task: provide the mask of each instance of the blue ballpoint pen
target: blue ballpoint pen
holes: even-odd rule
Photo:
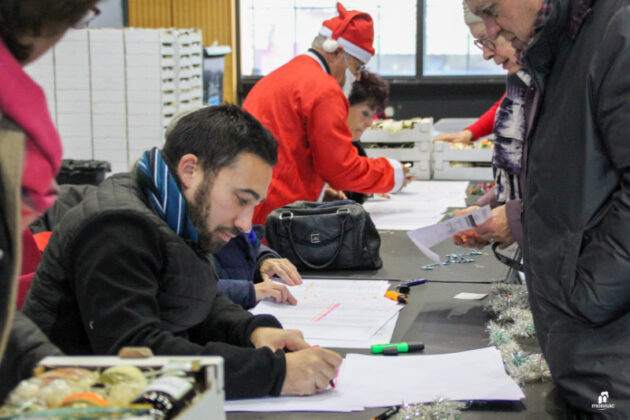
[[[418,279],[407,282],[400,284],[400,286],[406,286],[408,287],[416,285],[425,283],[427,279],[423,278],[419,278],[421,279]]]

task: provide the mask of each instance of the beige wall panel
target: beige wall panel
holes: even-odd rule
[[[216,39],[220,45],[229,45],[234,52],[225,57],[224,92],[224,102],[236,103],[236,33],[235,10],[236,6],[234,0],[173,0],[173,18],[174,26],[180,28],[194,27],[202,29],[204,45],[210,46]]]
[[[200,28],[203,33],[203,41],[206,46],[210,45],[216,40],[222,45],[229,45],[234,53],[225,56],[224,93],[224,102],[237,103],[236,44],[236,7],[235,0],[128,0],[129,16],[129,25],[135,27],[147,27],[156,28],[165,27],[188,28]]]
[[[173,1],[177,2],[180,0],[128,0],[129,26],[136,27],[158,28],[165,27],[173,27]]]

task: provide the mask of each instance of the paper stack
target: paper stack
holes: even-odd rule
[[[297,298],[298,304],[294,306],[285,304],[277,304],[270,301],[261,301],[251,312],[255,314],[271,314],[280,320],[284,328],[301,330],[308,344],[329,347],[366,348],[376,340],[389,342],[398,313],[402,306],[383,297],[389,286],[388,281],[362,280],[336,280],[308,279],[301,284],[290,288],[291,293]]]
[[[334,411],[339,412],[360,411],[368,408],[427,402],[443,399],[467,401],[474,400],[493,400],[514,401],[526,398],[521,389],[505,371],[500,353],[495,347],[490,347],[476,350],[440,355],[410,355],[395,357],[371,355],[348,354],[341,367],[336,388],[310,397],[297,397],[289,396],[242,400],[226,401],[225,411],[248,411],[267,412],[290,411]]]

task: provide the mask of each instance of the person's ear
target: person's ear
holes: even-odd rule
[[[331,52],[324,52],[325,57],[329,63],[334,63],[341,58],[343,58],[343,49],[342,47],[338,47],[338,48]]]
[[[194,183],[195,178],[199,176],[201,168],[199,164],[199,160],[197,156],[193,154],[189,153],[181,157],[177,166],[177,173],[181,183],[184,188],[187,189],[191,187]]]

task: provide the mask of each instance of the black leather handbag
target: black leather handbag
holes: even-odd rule
[[[343,200],[325,203],[298,201],[272,211],[266,219],[266,237],[270,246],[282,256],[290,260],[299,269],[377,269],[383,265],[379,254],[380,237],[369,215],[361,205],[351,200]]]

